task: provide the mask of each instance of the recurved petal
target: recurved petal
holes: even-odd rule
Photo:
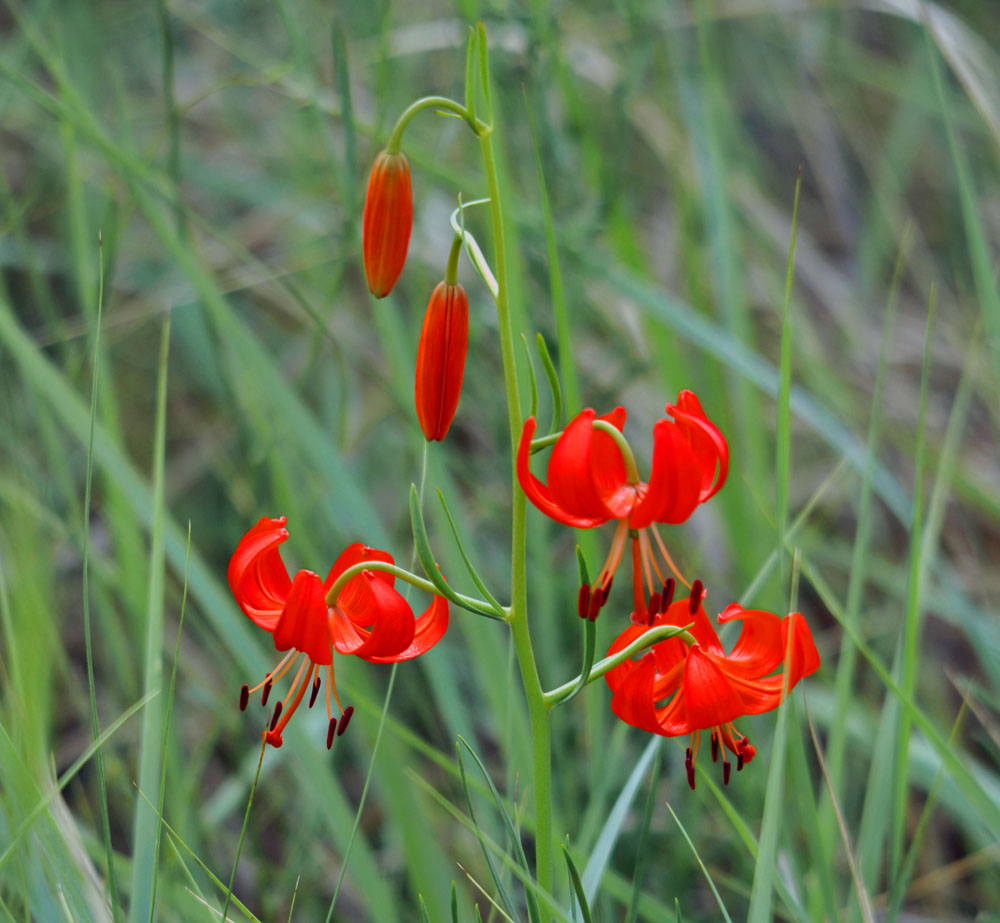
[[[372,657],[392,658],[405,651],[414,640],[415,624],[412,610],[404,598],[371,571],[364,571],[350,584],[355,584],[352,610],[348,615],[339,601],[330,611],[329,620],[330,641],[340,653],[353,654],[367,660]]]
[[[707,418],[697,397],[691,390],[681,390],[675,405],[668,404],[665,411],[675,418],[678,427],[689,443],[698,461],[701,478],[699,502],[704,502],[716,493],[724,484],[728,475],[729,457],[728,445],[720,430]]]
[[[642,625],[628,625],[612,643],[607,653],[608,658],[622,650],[648,630],[648,626]],[[633,660],[627,660],[605,673],[605,679],[612,692],[616,691],[629,673],[637,666]]]
[[[632,528],[645,528],[654,522],[677,523],[685,521],[698,505],[702,477],[699,463],[690,444],[675,424],[667,420],[660,420],[653,426],[653,453],[651,473],[645,494],[630,516],[629,523]]]
[[[301,569],[294,577],[287,600],[274,628],[273,637],[276,650],[283,651],[292,648],[305,653],[316,664],[330,664],[332,659],[327,629],[327,609],[322,582],[317,574]]]
[[[345,548],[335,561],[324,582],[324,592],[329,591],[336,579],[350,567],[370,561],[378,561],[390,564],[395,563],[392,555],[387,552],[355,542]],[[338,594],[337,605],[352,617],[356,611],[363,628],[371,623],[364,620],[366,616],[362,610],[369,597],[359,574],[347,582]],[[393,574],[377,570],[372,572],[376,578],[391,587],[395,584]]]
[[[227,573],[228,582],[237,602],[248,617],[265,630],[272,630],[280,614],[291,587],[291,582],[277,547],[288,538],[285,517],[275,518],[263,517],[241,539],[229,562]]]
[[[817,671],[820,665],[820,658],[807,622],[800,612],[793,612],[780,622],[783,642],[788,651],[786,658],[790,687],[795,685],[800,679]]]
[[[535,417],[529,417],[524,424],[518,449],[516,470],[519,483],[529,500],[543,513],[559,523],[577,528],[592,528],[607,521],[607,516],[596,517],[578,516],[565,509],[558,503],[549,487],[541,482],[530,470],[530,445],[536,429]]]
[[[435,645],[443,636],[447,630],[449,619],[449,610],[447,601],[443,596],[435,595],[428,609],[416,620],[413,639],[406,649],[396,654],[383,656],[371,655],[363,658],[370,662],[379,663],[397,662],[412,659],[424,653]]]
[[[604,433],[595,433],[593,426],[595,415],[592,409],[586,408],[568,424],[554,446],[548,462],[547,483],[555,504],[575,518],[604,522],[627,515],[632,502],[632,495],[627,495],[624,506],[618,492],[625,484],[624,464],[621,455],[610,436]]]
[[[726,670],[747,679],[754,679],[763,677],[780,667],[784,658],[786,630],[782,627],[782,620],[775,614],[761,610],[746,610],[734,601],[716,618],[720,624],[736,620],[742,620],[741,631],[733,650],[726,658]]]

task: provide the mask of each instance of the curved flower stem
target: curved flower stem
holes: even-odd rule
[[[420,577],[397,565],[382,561],[371,560],[359,562],[343,571],[326,594],[325,601],[328,606],[335,605],[339,594],[350,580],[365,571],[380,571],[388,573],[419,589],[434,595],[442,595],[431,581]],[[458,604],[477,612],[491,607],[483,601],[454,592],[455,600]]]
[[[593,429],[599,430],[608,434],[615,442],[621,453],[625,467],[627,484],[636,485],[640,483],[640,479],[634,455],[629,444],[620,430],[610,423],[604,420],[595,420],[592,425]]]
[[[612,669],[632,657],[637,653],[667,638],[678,637],[690,646],[697,642],[685,627],[671,626],[658,626],[649,630],[622,649],[594,664],[585,681],[585,685],[602,677]],[[580,680],[580,675],[572,680],[542,695],[546,706],[549,710],[559,704],[571,694]]]
[[[522,424],[513,335],[508,300],[508,272],[499,176],[493,146],[493,126],[478,135],[488,184],[494,241],[497,288],[495,296],[511,445],[512,513],[512,586],[508,620],[528,708],[532,750],[536,840],[536,880],[541,891],[551,893],[553,884],[553,847],[551,769],[551,737],[549,715],[539,677],[528,624],[526,566],[526,496],[520,489],[516,476],[515,457]],[[480,51],[484,65],[484,81],[488,80],[485,62],[485,31],[479,24]]]
[[[401,146],[403,133],[411,120],[419,113],[429,108],[444,110],[460,117],[467,122],[474,133],[479,136],[490,128],[475,116],[469,109],[452,99],[440,96],[428,96],[415,101],[403,111],[396,123],[386,145],[386,151],[391,154],[398,153]]]

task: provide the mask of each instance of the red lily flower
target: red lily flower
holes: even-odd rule
[[[416,363],[415,388],[415,403],[418,420],[427,441],[443,441],[453,419],[460,398],[468,340],[468,299],[463,286],[442,281],[435,287],[428,304],[419,341]]]
[[[366,561],[394,563],[390,554],[355,542],[340,554],[324,581],[312,571],[300,570],[290,579],[277,547],[289,537],[284,518],[263,518],[241,538],[228,566],[228,582],[238,604],[251,621],[272,634],[276,650],[289,652],[255,687],[242,686],[240,704],[245,709],[251,693],[263,687],[262,704],[266,704],[273,683],[299,665],[284,700],[277,702],[265,740],[276,748],[282,745],[281,733],[300,703],[307,688],[311,687],[309,707],[313,706],[320,687],[320,668],[325,666],[328,680],[326,699],[328,718],[327,748],[331,746],[334,735],[344,733],[354,708],[343,709],[334,683],[333,650],[374,663],[389,663],[411,659],[425,652],[440,640],[448,626],[448,605],[444,597],[435,595],[428,609],[416,620],[408,603],[393,587],[394,577],[384,571],[364,570],[345,584],[332,607],[324,600],[334,581],[350,567]],[[341,712],[339,721],[332,716],[330,701],[331,690]]]
[[[599,418],[592,409],[585,409],[565,428],[552,449],[545,484],[532,474],[529,467],[530,447],[537,426],[533,417],[525,421],[517,456],[517,478],[528,498],[542,512],[560,523],[578,528],[592,528],[612,520],[619,520],[609,555],[596,581],[581,594],[581,607],[593,618],[606,598],[612,578],[622,558],[627,534],[632,533],[634,611],[646,611],[643,579],[650,595],[666,583],[666,568],[680,577],[658,532],[651,527],[655,523],[679,523],[685,521],[699,504],[709,499],[724,485],[728,471],[728,446],[721,432],[706,416],[695,393],[683,389],[675,404],[667,404],[666,411],[673,419],[660,419],[653,427],[652,471],[648,481],[640,480],[626,443],[596,425],[600,421],[621,433],[627,412],[621,407]],[[666,567],[660,567],[653,541]],[[592,604],[584,607],[584,595]]]
[[[820,659],[805,619],[796,611],[782,619],[770,612],[745,609],[733,602],[716,618],[719,623],[742,620],[741,634],[727,656],[701,604],[703,591],[698,581],[691,596],[647,612],[642,624],[633,624],[624,630],[608,649],[611,656],[656,625],[692,626],[687,630],[696,642],[689,646],[678,636],[656,643],[636,661],[628,660],[608,672],[605,677],[613,693],[611,708],[627,724],[664,736],[694,735],[686,754],[688,784],[694,789],[700,731],[711,730],[712,761],[717,761],[722,742],[723,780],[728,785],[731,766],[725,754],[726,748],[737,757],[737,771],[756,754],[756,750],[732,723],[741,716],[762,713],[778,707],[785,692],[819,668]],[[787,672],[774,672],[784,666]]]
[[[377,298],[385,297],[396,284],[405,263],[412,226],[412,195],[409,163],[401,151],[393,153],[383,150],[376,156],[370,175],[364,208],[362,234],[363,258],[367,282],[370,290]]]

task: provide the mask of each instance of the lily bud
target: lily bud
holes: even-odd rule
[[[434,289],[427,308],[420,337],[416,362],[415,391],[415,403],[418,420],[427,441],[442,441],[447,433],[458,405],[464,373],[464,368],[468,342],[468,298],[462,286],[441,281]]]
[[[385,297],[395,285],[404,267],[412,226],[412,194],[409,164],[403,152],[391,153],[384,149],[376,157],[370,175],[363,215],[362,241],[365,272],[368,286],[373,295],[379,298]]]

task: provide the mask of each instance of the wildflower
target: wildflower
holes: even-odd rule
[[[243,685],[239,705],[245,710],[250,694],[262,688],[262,705],[266,704],[272,688],[286,673],[296,670],[285,697],[276,704],[270,724],[262,737],[275,748],[282,745],[282,732],[309,688],[309,707],[313,706],[318,694],[323,666],[327,677],[326,702],[328,718],[327,748],[331,747],[334,735],[344,733],[354,708],[343,709],[334,683],[333,652],[355,655],[371,663],[389,663],[416,658],[438,642],[448,626],[448,608],[446,599],[436,594],[427,610],[416,620],[408,603],[393,587],[394,577],[382,571],[365,570],[346,582],[333,605],[328,605],[325,598],[336,579],[350,567],[367,561],[394,563],[389,553],[354,542],[340,554],[324,581],[312,571],[300,570],[290,579],[277,547],[289,537],[284,518],[262,518],[240,541],[228,567],[228,582],[239,606],[254,623],[272,634],[276,650],[289,652],[254,688]],[[333,718],[330,699],[331,691],[340,711],[340,718]]]
[[[412,196],[409,164],[403,152],[382,150],[375,159],[369,180],[363,215],[362,239],[364,267],[369,290],[378,298],[385,297],[395,285],[404,267],[412,226]]]
[[[756,750],[734,725],[735,719],[776,709],[786,691],[817,670],[821,662],[804,616],[795,611],[783,619],[770,612],[745,609],[733,602],[716,618],[719,623],[742,620],[741,634],[727,656],[702,606],[703,589],[696,581],[696,592],[656,611],[649,610],[641,623],[628,626],[611,645],[609,656],[622,649],[652,627],[662,625],[689,626],[687,640],[678,635],[655,644],[636,661],[628,660],[605,674],[613,693],[611,708],[626,723],[663,736],[693,735],[686,756],[687,781],[693,790],[695,783],[695,763],[702,731],[709,731],[713,762],[722,754],[724,784],[728,784],[731,768],[726,749],[736,756],[738,771],[755,756]],[[786,673],[774,672],[784,666]]]
[[[599,418],[592,409],[585,409],[565,428],[551,451],[545,484],[530,472],[529,457],[536,424],[532,416],[524,424],[517,457],[517,477],[528,498],[543,513],[560,523],[578,528],[593,528],[614,519],[618,522],[607,558],[594,584],[581,590],[580,609],[585,595],[589,601],[588,613],[592,619],[607,597],[613,575],[621,561],[627,538],[631,538],[634,612],[646,612],[645,593],[652,595],[665,585],[668,568],[684,583],[653,523],[681,523],[724,485],[728,471],[728,444],[718,428],[706,416],[695,393],[683,389],[675,403],[665,407],[672,419],[660,419],[653,427],[652,471],[648,481],[640,480],[632,452],[621,433],[627,414],[621,407]]]
[[[468,341],[468,298],[462,286],[442,281],[435,287],[427,307],[419,342],[416,362],[415,391],[416,412],[423,434],[428,441],[444,439],[455,413],[461,392]]]

